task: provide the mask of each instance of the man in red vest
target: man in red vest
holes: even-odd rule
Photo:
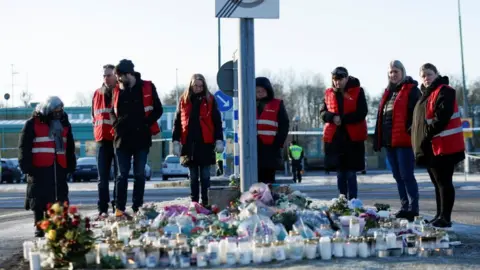
[[[98,193],[99,199],[97,204],[98,206],[99,216],[105,216],[108,211],[108,204],[110,200],[109,187],[109,181],[112,175],[112,162],[114,167],[113,174],[114,179],[117,174],[117,165],[114,150],[113,143],[112,126],[113,122],[110,116],[113,110],[112,99],[112,94],[116,84],[116,79],[113,72],[115,67],[114,65],[110,64],[103,66],[103,85],[95,91],[92,101],[92,119],[94,127],[94,138],[97,143],[97,147],[96,151],[97,155],[98,183]],[[112,207],[114,210],[115,198],[115,184],[114,186]]]
[[[140,73],[134,71],[134,64],[129,60],[123,58],[115,68],[114,72],[117,78],[118,83],[113,91],[113,112],[111,116],[113,120],[114,146],[119,168],[119,174],[116,179],[116,216],[123,216],[125,212],[127,196],[128,182],[129,171],[133,160],[134,185],[132,203],[133,201],[132,210],[136,213],[143,204],[144,191],[145,187],[145,168],[150,147],[152,146],[152,136],[157,134],[161,131],[157,122],[163,113],[163,109],[154,84],[150,81],[142,80]]]
[[[336,67],[332,73],[332,87],[325,90],[325,94],[324,101],[320,110],[320,115],[324,125],[323,137],[325,156],[325,168],[329,171],[337,171],[337,183],[340,194],[345,195],[349,200],[357,197],[357,177],[356,172],[361,171],[365,169],[365,149],[364,142],[367,138],[367,129],[366,118],[368,111],[364,90],[360,85],[360,81],[356,78],[349,75],[347,69],[343,67]]]

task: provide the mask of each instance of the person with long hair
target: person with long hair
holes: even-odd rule
[[[398,60],[390,61],[388,75],[389,83],[383,94],[378,110],[373,143],[374,147],[374,151],[379,152],[385,147],[394,179],[396,180],[401,203],[401,208],[396,214],[396,218],[405,218],[413,222],[415,216],[418,216],[419,210],[419,199],[418,186],[414,174],[415,161],[411,144],[411,138],[410,134],[413,115],[413,110],[420,96],[420,91],[418,88],[418,82],[407,76],[404,65]]]
[[[453,184],[453,175],[456,164],[465,159],[465,148],[460,114],[456,98],[456,91],[449,84],[449,79],[445,76],[441,76],[436,67],[430,63],[426,63],[420,67],[420,75],[422,82],[421,88],[422,94],[414,109],[411,140],[417,165],[426,167],[432,182],[435,188],[436,202],[436,214],[433,219],[429,221],[433,226],[442,228],[451,227],[451,216],[455,199],[455,190]]]
[[[215,152],[222,154],[224,146],[221,115],[214,97],[209,90],[205,78],[202,74],[193,74],[187,87],[181,96],[177,110],[172,133],[173,150],[173,154],[180,157],[182,165],[189,168],[189,172],[192,202],[199,202],[200,185],[201,187],[201,199],[200,203],[205,206],[209,207],[208,192],[210,185],[210,167],[216,163]]]

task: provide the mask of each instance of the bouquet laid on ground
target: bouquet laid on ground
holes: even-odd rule
[[[39,222],[39,226],[45,233],[47,241],[47,247],[53,254],[54,263],[56,267],[69,265],[71,263],[80,265],[85,263],[85,254],[89,252],[94,246],[95,239],[90,228],[90,221],[88,217],[82,217],[78,212],[77,207],[68,205],[68,203],[61,204],[56,203],[47,205],[47,218]]]

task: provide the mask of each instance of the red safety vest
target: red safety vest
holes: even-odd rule
[[[200,124],[203,140],[205,144],[214,144],[214,128],[215,128],[212,117],[212,112],[214,99],[212,95],[209,95],[207,102],[207,98],[203,98],[200,107],[199,118],[200,116]],[[181,143],[186,145],[187,141],[190,113],[191,113],[192,105],[189,99],[186,100],[182,97],[180,103],[181,123],[182,127],[181,132]]]
[[[278,115],[280,107],[281,101],[280,99],[276,99],[274,98],[266,104],[260,116],[257,112],[257,134],[263,144],[267,145],[271,145],[274,143],[275,137],[278,131]]]
[[[406,129],[407,118],[408,112],[408,102],[411,91],[415,88],[415,84],[409,84],[405,83],[402,86],[394,102],[393,107],[392,126],[392,130],[391,147],[411,147],[411,137],[408,133]],[[380,103],[377,117],[378,119],[378,142],[381,146],[382,138],[382,131],[383,109],[391,90],[386,89],[384,93]]]
[[[142,89],[143,93],[143,102],[145,114],[145,118],[146,117],[151,114],[151,112],[153,109],[152,85],[151,81],[143,81],[143,85]],[[113,98],[113,106],[115,114],[117,114],[118,100],[118,98],[120,91],[118,83],[114,89]],[[151,134],[154,135],[160,133],[160,128],[157,122],[155,122],[150,128]]]
[[[367,126],[366,119],[358,123],[346,124],[346,129],[348,133],[350,140],[355,142],[364,141],[367,139]],[[359,87],[354,87],[347,90],[344,94],[343,98],[344,114],[352,113],[356,112],[357,108],[357,103],[361,88]],[[325,101],[328,111],[332,113],[339,114],[338,106],[336,98],[334,88],[328,88],[325,93]],[[323,141],[328,143],[332,143],[337,127],[334,123],[325,123],[324,127],[323,136]]]
[[[448,124],[443,131],[436,135],[432,139],[432,144],[433,154],[436,156],[453,154],[465,151],[464,139],[460,113],[458,110],[458,106],[455,98],[454,105],[454,112],[450,119]],[[442,87],[450,87],[446,85],[441,85],[435,89],[428,98],[427,102],[426,111],[426,120],[427,124],[431,124],[435,116],[435,104],[438,96]]]
[[[104,141],[102,140],[113,141],[112,128],[113,122],[110,118],[110,114],[113,107],[111,102],[109,106],[106,105],[105,95],[101,91],[103,89],[97,89],[94,94],[93,101],[93,114],[94,136],[96,141]]]
[[[64,126],[62,134],[64,147],[64,151],[55,153],[55,142],[54,139],[49,137],[50,128],[49,128],[48,124],[40,122],[39,118],[35,118],[34,123],[34,136],[32,150],[32,161],[34,167],[49,167],[53,165],[55,158],[55,154],[57,162],[62,168],[67,168],[66,150],[67,148],[67,136],[69,128]]]

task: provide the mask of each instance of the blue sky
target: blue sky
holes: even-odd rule
[[[45,1],[23,0],[0,0],[0,93],[11,92],[11,64],[15,64],[15,105],[20,104],[18,93],[25,88],[28,73],[28,87],[35,100],[41,100],[50,95],[59,95],[68,104],[75,100],[76,92],[92,93],[101,83],[102,65],[106,63],[116,63],[123,58],[131,59],[145,79],[153,80],[162,96],[175,86],[175,74],[178,67],[179,84],[185,84],[193,72],[204,73],[213,83],[217,69],[217,21],[214,15],[214,0],[153,0],[133,1],[123,0]],[[418,79],[419,66],[426,62],[433,62],[443,74],[461,75],[461,69],[458,28],[457,0],[410,0],[396,1],[374,0],[281,0],[280,20],[255,20],[256,62],[257,75],[268,69],[274,74],[294,70],[299,80],[305,75],[318,72],[324,75],[328,84],[330,71],[341,64],[346,67],[352,75],[358,77],[367,91],[372,95],[378,95],[386,85],[386,76],[389,60],[398,59],[404,63],[409,74]],[[480,17],[475,11],[480,10],[480,0],[462,0],[462,9],[466,76],[469,81],[480,77],[480,55],[477,51],[480,46]],[[238,45],[238,19],[223,19],[222,24],[222,62],[229,60]]]

